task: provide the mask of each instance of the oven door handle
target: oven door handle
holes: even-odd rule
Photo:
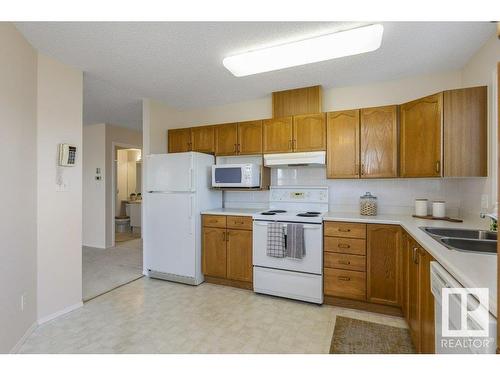
[[[303,225],[303,228],[306,229],[321,229],[322,227],[321,223],[316,225]],[[262,222],[254,221],[254,225],[261,226],[266,226],[270,223],[268,222]],[[287,223],[283,223],[285,225],[289,223]],[[290,223],[290,224],[294,224],[292,223]]]

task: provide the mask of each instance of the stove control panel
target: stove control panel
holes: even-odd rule
[[[316,188],[304,188],[282,187],[271,187],[270,202],[292,202],[315,203],[328,203],[328,187]]]

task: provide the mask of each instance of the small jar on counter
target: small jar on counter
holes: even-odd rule
[[[373,216],[377,215],[377,198],[374,196],[369,192],[366,193],[366,194],[360,197],[360,214],[364,216]]]

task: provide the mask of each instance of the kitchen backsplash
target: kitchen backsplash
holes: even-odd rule
[[[316,185],[329,187],[329,205],[331,211],[344,212],[359,212],[359,197],[368,191],[378,198],[378,213],[383,214],[413,214],[415,198],[426,198],[430,200],[446,200],[447,216],[479,215],[480,196],[484,191],[487,179],[384,179],[336,180],[326,179],[326,169],[311,167],[293,167],[272,169],[271,178],[272,185],[287,185],[306,186]],[[260,192],[226,192],[224,200],[225,207],[230,208],[244,207],[253,208],[266,208],[268,204],[269,192],[265,191]]]

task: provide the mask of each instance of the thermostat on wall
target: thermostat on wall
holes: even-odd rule
[[[76,157],[77,147],[73,145],[67,144],[59,144],[59,165],[62,166],[74,166],[76,161]]]

